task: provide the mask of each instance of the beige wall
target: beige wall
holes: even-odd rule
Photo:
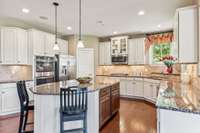
[[[89,35],[86,35],[82,37],[83,42],[86,48],[94,48],[95,60],[95,66],[98,66],[98,45],[99,41],[98,37]],[[68,41],[68,47],[69,47],[68,51],[70,55],[74,55],[74,56],[76,55],[76,51],[78,40],[78,36],[76,35],[70,35],[72,36],[67,36],[66,38]]]

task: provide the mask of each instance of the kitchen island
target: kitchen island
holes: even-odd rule
[[[157,133],[199,133],[200,131],[200,125],[199,127],[200,121],[200,91],[199,87],[194,86],[190,84],[181,83],[181,82],[170,81],[166,81],[162,80],[160,85],[157,100],[156,107],[157,105]]]
[[[102,80],[97,81],[91,84],[81,84],[78,86],[83,87],[87,87],[88,89],[88,100],[87,121],[87,132],[90,133],[99,133],[99,130],[102,125],[113,115],[113,113],[117,112],[119,108],[119,82],[116,80],[110,80],[112,79],[101,82]],[[60,131],[60,116],[59,112],[60,104],[60,99],[59,95],[60,91],[60,88],[66,88],[70,85],[68,81],[63,81],[61,82],[56,82],[38,86],[30,90],[34,93],[34,104],[35,108],[34,117],[34,132],[37,133],[59,133]],[[82,127],[82,122],[80,121],[76,121],[74,122],[67,122],[65,125],[65,129],[70,128],[68,129],[74,128],[78,128]],[[114,111],[109,111],[112,110]]]

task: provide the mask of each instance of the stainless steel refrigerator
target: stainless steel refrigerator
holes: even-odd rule
[[[55,55],[55,80],[58,81],[62,81],[71,79],[75,79],[76,73],[76,68],[75,63],[76,65],[75,57],[70,55]]]

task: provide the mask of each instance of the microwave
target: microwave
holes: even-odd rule
[[[121,65],[127,65],[128,63],[128,55],[112,55],[111,60],[112,64],[115,64],[118,65],[116,64]]]

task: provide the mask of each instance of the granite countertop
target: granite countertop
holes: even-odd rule
[[[30,89],[34,94],[41,95],[59,95],[60,93],[60,88],[67,88],[69,86],[75,86],[73,85],[68,81],[61,81],[59,82],[55,82],[42,85],[39,85],[35,87]],[[109,79],[103,80],[103,77],[102,80],[96,81],[93,83],[87,84],[83,84],[77,85],[81,88],[87,87],[88,91],[88,93],[93,93],[91,92],[97,91],[104,88],[108,87],[119,82],[118,80]]]
[[[150,79],[161,80],[165,77],[162,75],[154,75],[150,74],[148,75],[95,75],[98,76],[112,77],[119,77],[132,78],[145,78]]]
[[[161,82],[158,94],[156,106],[159,108],[164,109],[178,111],[191,113],[200,114],[200,89],[193,86],[189,84],[185,84],[180,82],[170,81],[161,81]]]

